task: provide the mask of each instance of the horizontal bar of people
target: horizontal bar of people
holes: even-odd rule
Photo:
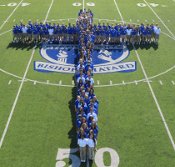
[[[26,25],[21,22],[19,26],[17,24],[13,26],[13,42],[17,42],[20,41],[24,42],[32,40],[36,42],[41,41],[51,41],[68,42],[72,42],[76,44],[80,39],[80,35],[84,34],[85,38],[85,43],[87,43],[87,41],[91,41],[94,43],[106,44],[111,43],[113,44],[118,43],[136,43],[140,44],[141,40],[144,43],[158,42],[159,40],[159,35],[161,32],[161,30],[157,23],[154,27],[153,22],[150,26],[149,24],[145,25],[143,23],[136,25],[135,24],[129,25],[123,24],[123,26],[120,24],[116,24],[114,27],[114,24],[109,25],[109,23],[105,24],[98,23],[98,26],[96,23],[92,24],[89,23],[85,21],[78,20],[76,24],[77,25],[69,23],[68,26],[63,23],[61,25],[57,22],[57,26],[54,22],[53,25],[50,23],[45,22],[44,25],[42,22],[38,24],[36,23],[32,24],[30,20],[28,24],[26,24]],[[95,39],[92,40],[89,34],[95,36]]]

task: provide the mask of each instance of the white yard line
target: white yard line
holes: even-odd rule
[[[143,0],[152,11],[160,21],[165,27],[173,37],[174,39],[175,37],[174,35],[169,29],[160,18],[151,7],[147,2],[146,0]]]
[[[115,0],[113,0],[115,4],[119,14],[124,25],[124,21],[120,11],[117,4]]]
[[[2,29],[2,28],[8,20],[16,10],[23,1],[24,0],[21,0],[21,1],[12,12],[6,20],[7,21],[3,21],[5,22],[1,25],[0,30]]]
[[[162,120],[164,124],[169,137],[171,142],[175,152],[175,144],[173,140],[172,136],[169,129],[164,117],[158,102],[153,90],[148,78],[143,66],[143,65],[138,54],[137,49],[136,51],[134,44],[133,47],[137,56],[137,58],[139,62],[144,75],[146,79],[148,85],[150,89],[152,95],[156,104],[158,110],[161,116]],[[120,15],[121,15],[120,10],[119,9],[117,5],[117,9]],[[123,19],[123,17],[121,16],[122,21]],[[148,3],[147,5],[149,6]]]
[[[6,134],[7,132],[7,130],[9,126],[12,116],[18,100],[23,84],[25,80],[25,78],[27,74],[28,70],[33,58],[34,54],[34,53],[36,49],[37,44],[36,44],[33,50],[29,61],[23,77],[19,88],[14,102],[12,107],[11,112],[7,121],[6,126],[3,133],[0,143],[0,148],[1,148]],[[51,4],[46,16],[45,20],[47,19],[48,15],[54,0],[52,0]]]
[[[83,12],[84,10],[85,4],[84,6],[85,0],[83,0]]]
[[[173,140],[172,136],[169,129],[164,117],[161,109],[158,102],[153,90],[149,81],[146,73],[143,66],[137,51],[134,46],[133,44],[133,47],[137,56],[139,62],[145,77],[148,85],[149,87],[155,102],[159,112],[161,116],[162,120],[164,124],[169,137],[171,141],[172,145],[174,149],[175,152],[175,144]]]
[[[44,22],[45,23],[47,19],[51,8],[53,4],[54,0],[52,0],[51,4],[46,15]]]
[[[19,97],[23,84],[25,80],[25,78],[26,76],[31,62],[36,48],[36,44],[35,46],[32,53],[31,57],[29,61],[25,72],[23,77],[19,88],[14,102],[12,107],[11,112],[10,114],[5,128],[0,142],[0,147],[1,149],[6,133],[8,128],[12,117],[13,113]]]

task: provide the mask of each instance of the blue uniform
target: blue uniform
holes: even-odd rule
[[[126,35],[126,30],[122,30],[121,33],[122,35]]]
[[[118,32],[114,29],[113,31],[113,29],[109,32],[111,33],[111,37],[115,37],[117,33]]]
[[[30,28],[28,28],[27,31],[28,34],[31,34],[32,33],[32,29]]]
[[[145,35],[147,35],[147,30],[142,30],[142,34]]]
[[[16,34],[17,34],[17,29],[15,28],[13,28],[13,33]]]
[[[117,31],[117,37],[120,37],[121,33],[121,31]]]
[[[136,30],[132,30],[131,34],[132,32],[132,35],[136,35],[137,31]]]
[[[33,29],[33,34],[36,35],[37,35],[38,31],[37,29]]]
[[[68,26],[67,30],[68,34],[72,34],[72,27]]]

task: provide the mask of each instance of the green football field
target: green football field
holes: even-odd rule
[[[144,24],[158,23],[161,30],[159,44],[150,44],[129,46],[130,55],[124,62],[137,61],[137,71],[129,73],[120,73],[94,74],[95,88],[95,93],[100,103],[99,108],[98,123],[99,131],[96,156],[95,154],[95,160],[92,164],[84,163],[79,166],[106,167],[104,166],[118,167],[175,167],[175,161],[175,76],[175,58],[174,54],[175,36],[175,17],[174,13],[175,5],[175,0],[170,0],[166,1],[160,0],[90,0],[43,0],[13,0],[0,0],[0,114],[0,167],[69,167],[67,166],[79,167],[71,164],[79,163],[79,154],[77,150],[76,131],[76,115],[74,109],[74,103],[76,99],[77,89],[73,84],[74,74],[56,73],[45,73],[34,71],[34,61],[45,61],[40,54],[41,42],[38,45],[32,44],[13,43],[12,36],[12,29],[13,25],[22,21],[27,24],[30,18],[34,22],[43,22],[47,20],[53,24],[58,22],[61,24],[75,23],[80,9],[86,8],[90,8],[94,14],[94,23],[118,23],[135,24],[146,23]]]

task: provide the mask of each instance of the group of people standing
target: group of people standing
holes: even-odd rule
[[[129,25],[118,23],[109,25],[109,23],[105,24],[105,23],[101,24],[99,21],[98,26],[95,22],[93,25],[93,14],[89,8],[87,12],[86,9],[82,10],[78,13],[78,18],[76,24],[69,23],[68,25],[60,24],[58,21],[57,26],[54,22],[53,24],[46,22],[44,23],[40,22],[39,24],[36,22],[32,24],[30,19],[26,25],[21,22],[19,26],[17,24],[13,26],[13,43],[21,41],[25,43],[32,41],[36,43],[39,41],[45,41],[61,43],[72,43],[77,44],[80,40],[80,36],[82,32],[89,30],[89,34],[93,35],[93,43],[97,43],[102,45],[105,44],[111,44],[115,45],[116,44],[127,43],[128,45],[133,44],[149,43],[154,42],[158,43],[159,39],[159,34],[161,33],[161,29],[159,27],[157,23],[154,27],[154,23],[145,25],[143,23],[137,25],[133,24],[132,25],[128,24]],[[88,40],[88,36],[85,36],[86,40]]]
[[[98,108],[99,102],[94,92],[94,87],[93,89],[94,84],[93,75],[93,60],[92,62],[94,41],[94,36],[90,29],[89,29],[87,25],[86,29],[84,29],[80,32],[79,41],[78,39],[79,52],[77,58],[79,60],[77,64],[77,70],[75,74],[75,81],[77,85],[77,98],[75,102],[75,110],[77,118],[76,122],[77,138],[76,136],[78,148],[79,149],[81,162],[86,162],[87,158],[87,153],[88,151],[89,162],[93,162],[94,157],[94,153],[96,150],[97,141],[98,135],[98,123],[97,125],[98,117]],[[81,11],[86,18],[82,21],[80,18],[78,22],[79,25],[83,25],[85,22],[89,23],[92,18],[90,14],[90,12],[86,12],[81,10]]]

